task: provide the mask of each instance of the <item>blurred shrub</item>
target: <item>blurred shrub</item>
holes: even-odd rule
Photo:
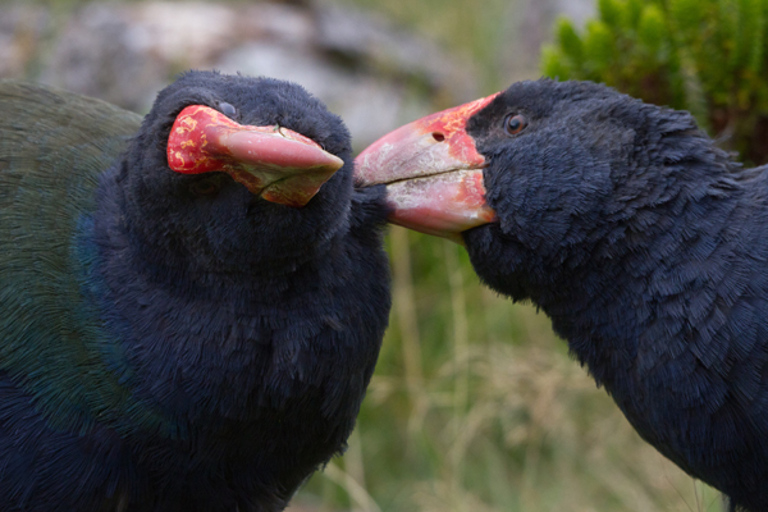
[[[577,31],[568,19],[560,19],[556,27],[555,42],[542,50],[542,70],[545,75],[562,79],[585,79],[605,83],[644,101],[691,111],[705,129],[719,140],[725,149],[738,151],[744,161],[755,164],[768,162],[768,72],[766,20],[768,16],[768,0],[598,0],[598,17],[587,22],[583,30]]]

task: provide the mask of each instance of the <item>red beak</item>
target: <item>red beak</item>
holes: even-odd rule
[[[303,206],[317,193],[320,188],[344,163],[341,159],[323,150],[316,142],[296,132],[276,126],[256,126],[240,125],[214,109],[199,105],[185,107],[177,117],[171,131],[167,146],[168,165],[174,171],[186,174],[193,174],[219,171],[229,173],[232,178],[246,186],[251,192],[269,201],[296,207]]]
[[[390,222],[419,231],[452,239],[461,243],[460,232],[495,220],[495,212],[486,205],[482,171],[486,163],[484,157],[478,153],[472,138],[466,131],[467,121],[495,98],[497,94],[433,114],[396,129],[375,142],[360,154],[355,161],[357,183],[362,185],[387,184],[387,197],[393,212],[390,216]]]

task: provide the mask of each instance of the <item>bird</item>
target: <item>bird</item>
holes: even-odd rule
[[[269,78],[195,70],[185,72],[159,93],[149,113],[143,118],[99,100],[40,85],[9,81],[0,82],[0,502],[2,511],[269,512],[283,510],[301,483],[345,448],[377,359],[390,308],[388,261],[381,244],[388,212],[382,189],[354,187],[350,136],[341,119],[299,85]]]
[[[570,352],[609,394],[640,436],[690,475],[718,489],[728,497],[730,510],[768,511],[768,238],[768,167],[749,168],[738,163],[702,131],[690,113],[645,103],[599,83],[542,79],[514,83],[505,91],[410,122],[381,138],[357,156],[356,180],[363,186],[387,185],[392,222],[464,244],[480,281],[513,301],[529,301],[548,316],[556,333],[567,341]]]

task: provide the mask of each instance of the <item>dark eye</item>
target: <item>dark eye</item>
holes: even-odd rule
[[[504,120],[504,128],[506,132],[510,135],[514,135],[520,133],[527,125],[527,119],[522,115],[519,114],[515,115],[511,115],[507,116]]]
[[[237,115],[237,110],[232,104],[224,102],[219,103],[219,111],[228,117],[232,118]]]
[[[190,186],[190,192],[198,196],[212,196],[218,193],[220,186],[220,181],[213,177],[211,178],[206,178],[193,182]]]

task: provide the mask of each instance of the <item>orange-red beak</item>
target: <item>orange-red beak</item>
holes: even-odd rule
[[[386,184],[388,201],[393,209],[389,221],[419,231],[452,239],[461,243],[460,232],[495,220],[495,212],[486,205],[482,170],[486,164],[484,157],[478,153],[472,138],[466,131],[467,120],[497,97],[491,96],[433,114],[396,129],[375,142],[361,153],[355,161],[355,174],[357,183],[363,185]]]
[[[193,174],[219,171],[229,173],[232,178],[246,186],[251,192],[269,201],[296,207],[304,206],[317,192],[320,188],[344,163],[341,159],[325,151],[314,141],[296,132],[276,126],[258,126],[240,125],[214,109],[200,105],[193,105],[185,108],[177,117],[171,131],[167,146],[168,165],[174,171],[186,174]]]

